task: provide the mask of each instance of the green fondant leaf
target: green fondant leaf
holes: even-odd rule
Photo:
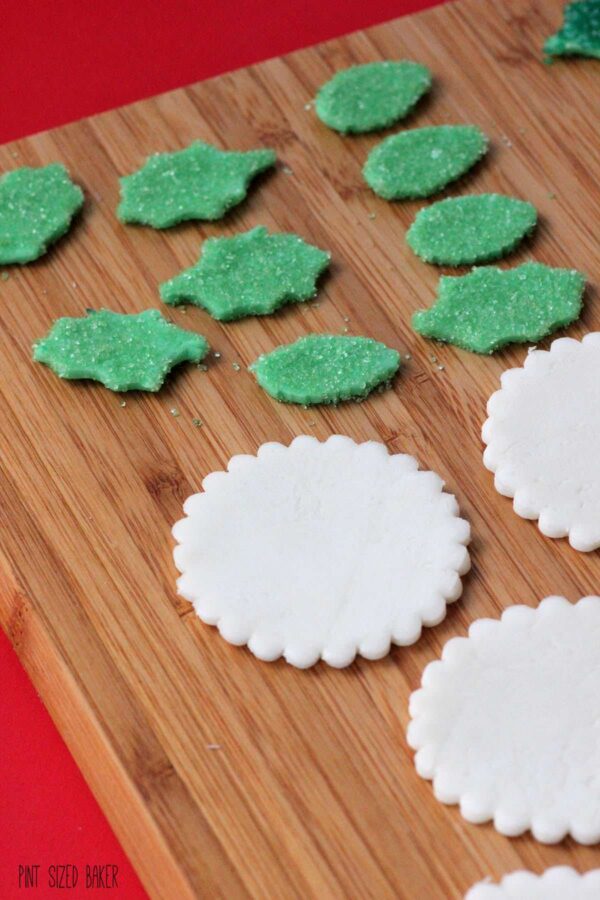
[[[48,335],[34,344],[33,360],[49,365],[62,379],[94,379],[114,391],[142,390],[157,392],[171,368],[184,361],[199,362],[208,352],[208,344],[203,336],[180,328],[168,322],[159,311],[150,309],[137,314],[120,314],[108,310],[88,311],[87,317],[77,318],[64,317],[55,321]]]
[[[186,220],[215,220],[221,218],[227,210],[245,199],[250,181],[258,174],[274,165],[276,157],[272,150],[264,149],[242,152],[223,151],[202,141],[197,141],[181,151],[152,155],[140,170],[121,179],[121,200],[117,214],[123,222],[145,224],[157,228],[167,228]]]
[[[400,360],[398,352],[373,339],[361,337],[312,334],[302,338],[291,344],[282,346],[258,358],[251,368],[262,388],[277,400],[307,405],[325,403],[336,403],[343,400],[364,398],[376,387],[389,381],[399,368]]]
[[[329,264],[330,254],[306,243],[295,234],[269,234],[265,227],[259,226],[245,233],[231,237],[211,238],[204,243],[198,263],[162,285],[159,292],[165,303],[174,305],[186,301],[203,307],[216,319],[227,321],[251,315],[265,315],[274,311],[285,303],[309,299],[315,295],[317,278]]]

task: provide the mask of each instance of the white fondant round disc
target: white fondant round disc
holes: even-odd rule
[[[300,436],[287,447],[273,442],[263,445],[256,456],[234,456],[225,472],[212,473],[203,480],[203,491],[190,497],[183,506],[186,517],[173,526],[179,593],[193,603],[201,620],[217,627],[224,638],[234,644],[246,644],[257,657],[270,661],[282,656],[293,665],[306,668],[322,658],[332,666],[350,665],[357,652],[372,660],[386,655],[392,643],[404,645],[417,641],[423,625],[435,625],[445,617],[446,605],[461,594],[461,577],[469,568],[469,524],[459,517],[456,499],[443,491],[443,481],[432,472],[419,472],[416,460],[404,454],[390,455],[383,444],[372,442],[358,444],[346,437],[334,436],[322,444],[313,437]]]
[[[500,620],[482,619],[471,624],[468,638],[454,638],[445,645],[441,659],[425,667],[421,688],[411,695],[408,743],[416,750],[415,765],[420,776],[432,780],[436,798],[445,804],[459,804],[462,815],[473,824],[493,820],[496,829],[506,836],[517,836],[529,829],[537,840],[555,844],[569,834],[580,843],[591,844],[600,841],[600,597],[587,597],[573,605],[561,597],[549,597],[536,608],[517,605],[506,609]]]
[[[465,900],[598,900],[600,896],[600,868],[581,874],[569,866],[557,866],[548,869],[540,875],[525,871],[516,871],[504,876],[499,883],[481,882],[470,889],[465,896]]]
[[[522,368],[507,370],[502,377],[500,390],[491,396],[487,409],[489,417],[483,426],[482,437],[487,446],[484,455],[484,465],[495,474],[495,486],[499,493],[514,498],[514,509],[522,518],[537,519],[541,532],[551,538],[567,537],[574,548],[581,551],[590,551],[600,546],[600,333],[590,333],[581,342],[568,338],[555,339],[548,351],[533,350],[529,353]]]

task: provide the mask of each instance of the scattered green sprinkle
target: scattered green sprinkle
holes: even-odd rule
[[[7,173],[0,178],[0,264],[18,263],[23,264],[36,260],[46,252],[49,246],[68,231],[72,220],[83,204],[83,194],[80,188],[72,182],[65,167],[59,163],[37,168],[24,167]]]
[[[121,400],[119,403],[119,406],[123,408],[126,407],[127,404],[125,400]]]
[[[427,262],[438,264],[459,265],[490,261],[503,256],[515,248],[525,236],[533,230],[537,221],[537,213],[532,204],[515,198],[496,194],[481,194],[448,198],[437,202],[419,211],[407,234],[407,241],[415,253]]]
[[[122,222],[147,224],[155,228],[167,228],[186,220],[216,220],[245,198],[250,181],[257,175],[275,164],[276,156],[272,150],[264,149],[245,152],[223,151],[205,142],[197,141],[183,150],[171,153],[153,154],[141,169],[121,179],[121,200],[117,214]]]
[[[235,362],[232,363],[232,369],[233,367],[234,371],[239,372],[241,369],[241,367],[239,363]]]
[[[406,116],[431,85],[431,72],[424,66],[410,60],[376,62],[353,66],[338,72],[319,89],[315,102],[315,109],[318,116],[329,127],[343,133],[363,133],[388,127]]]
[[[451,343],[474,352],[488,354],[509,343],[530,341],[534,342],[577,319],[581,311],[585,280],[583,275],[576,271],[549,267],[538,262],[529,262],[506,271],[492,266],[476,268],[467,275],[459,277],[441,276],[436,303],[428,310],[416,312],[412,321],[414,329],[424,336]]]
[[[250,315],[263,315],[271,313],[286,303],[311,299],[316,293],[316,280],[329,264],[330,254],[304,241],[295,234],[281,233],[270,235],[266,227],[260,226],[232,237],[210,238],[204,243],[201,256],[197,264],[160,286],[160,294],[166,304],[176,304],[187,301],[203,307],[216,319],[227,321]]]
[[[375,193],[387,200],[428,197],[467,172],[487,151],[488,142],[484,133],[474,125],[442,125],[404,131],[386,138],[371,151],[363,169],[364,179]]]
[[[98,309],[81,318],[61,318],[55,321],[48,334],[34,344],[33,359],[51,367],[62,379],[92,379],[100,382],[113,391],[141,390],[157,392],[171,368],[184,361],[198,362],[208,352],[208,344],[202,335],[184,330],[167,322],[158,310],[147,310],[137,314],[123,314]]]
[[[577,55],[600,58],[600,0],[581,0],[565,5],[563,27],[555,34],[548,38],[544,45],[544,53],[549,56]]]
[[[363,337],[312,334],[260,356],[250,368],[254,373],[260,386],[275,399],[285,402],[309,405],[324,403],[337,403],[344,400],[364,398],[375,388],[390,381],[400,366],[400,353],[372,339]]]
[[[9,273],[7,272],[2,272],[2,274],[0,276],[1,280],[4,281],[8,281],[10,277]]]
[[[199,418],[195,417],[197,418],[192,418],[192,424],[193,426],[198,428],[203,426],[203,421]]]
[[[173,417],[177,417],[180,415],[179,411],[176,407],[172,407],[169,411],[170,413]]]

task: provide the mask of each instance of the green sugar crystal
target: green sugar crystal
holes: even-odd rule
[[[476,268],[469,274],[459,277],[441,276],[436,302],[431,309],[414,313],[412,321],[414,329],[424,336],[451,343],[473,352],[489,354],[509,343],[536,341],[577,319],[581,311],[585,277],[577,271],[550,267],[536,262],[529,262],[505,271],[492,266]]]
[[[516,247],[522,239],[534,229],[537,219],[537,212],[531,203],[496,193],[447,198],[419,211],[407,234],[407,242],[416,254],[427,262],[457,266],[489,261],[502,257]]]
[[[261,226],[230,238],[211,238],[204,243],[201,256],[197,264],[161,285],[160,294],[165,303],[174,305],[187,301],[205,308],[214,318],[225,321],[252,315],[263,315],[271,313],[284,304],[293,301],[306,300],[316,295],[316,280],[329,263],[330,254],[304,242],[295,234],[269,234],[266,227]]]
[[[122,222],[147,224],[155,228],[167,228],[186,220],[215,220],[221,218],[227,210],[239,203],[245,198],[251,180],[257,175],[275,164],[276,156],[272,150],[264,149],[242,152],[223,151],[205,142],[196,141],[184,150],[171,153],[153,154],[141,169],[121,179],[121,201],[117,212]]]
[[[37,259],[45,253],[50,245],[67,232],[73,217],[83,204],[83,193],[70,179],[67,171],[62,164],[52,164],[38,168],[24,167],[7,173],[0,178],[0,264],[27,263]]]
[[[431,72],[424,66],[410,60],[376,62],[353,66],[338,72],[319,89],[315,102],[315,109],[318,116],[329,127],[343,133],[361,133],[386,128],[405,117],[431,85]]]
[[[156,391],[161,387],[168,372],[182,361],[198,362],[208,353],[208,343],[203,336],[180,328],[168,322],[158,310],[149,309],[137,314],[121,314],[106,310],[88,310],[88,316],[80,318],[61,318],[55,321],[48,334],[34,344],[33,359],[49,366],[63,379],[91,379],[99,381],[106,387],[114,391],[138,390]]]
[[[305,405],[336,403],[344,400],[364,398],[376,387],[389,381],[400,367],[400,356],[398,352],[373,339],[361,337],[313,334],[299,339],[294,343],[278,347],[273,351],[259,357],[251,367],[261,387],[277,400]]]
[[[479,128],[471,125],[444,125],[409,130],[387,137],[371,151],[363,170],[365,180],[375,193],[387,200],[428,197],[468,171],[487,151],[487,138]]]
[[[600,0],[580,0],[567,5],[564,9],[564,20],[562,29],[547,39],[544,45],[544,53],[549,56],[576,55],[600,58]]]

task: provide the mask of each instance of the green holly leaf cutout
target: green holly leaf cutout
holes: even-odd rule
[[[424,65],[408,60],[396,61],[380,61],[352,66],[338,72],[320,88],[316,96],[315,109],[317,116],[329,127],[343,133],[363,133],[388,127],[407,115],[417,102],[431,87],[431,73]]]
[[[280,401],[305,405],[337,403],[349,399],[363,399],[375,388],[390,381],[400,367],[400,357],[398,352],[375,340],[363,337],[313,334],[301,338],[291,344],[281,346],[269,353],[261,355],[251,366],[259,384],[268,394]]]
[[[37,259],[45,253],[50,245],[67,232],[74,216],[82,206],[84,198],[81,189],[72,182],[65,167],[60,164],[52,164],[36,168],[25,167],[6,173],[0,180],[0,264],[24,264]]]
[[[330,254],[305,242],[295,234],[269,234],[267,227],[259,226],[247,232],[230,237],[208,239],[203,246],[201,256],[197,264],[161,285],[160,294],[165,303],[174,305],[187,301],[204,308],[217,320],[227,321],[251,315],[263,315],[271,313],[286,303],[306,300],[316,295],[316,280],[330,262]]]
[[[536,341],[576,320],[581,312],[585,278],[579,271],[548,267],[538,262],[529,262],[506,271],[492,266],[477,268],[467,275],[458,277],[441,276],[436,302],[430,309],[416,312],[412,320],[413,328],[423,336],[450,343],[477,353],[489,354],[509,343]]]
[[[532,232],[537,222],[537,212],[533,205],[520,199],[498,194],[482,194],[446,198],[419,211],[407,234],[407,242],[414,252],[428,263],[457,266],[491,261],[500,258],[515,248],[525,236]]]
[[[111,390],[120,392],[132,390],[157,391],[161,387],[168,372],[183,361],[200,362],[208,351],[208,343],[203,336],[180,328],[168,322],[158,310],[149,309],[137,314],[122,314],[103,309],[97,311],[89,310],[87,316],[80,318],[67,317],[56,320],[47,335],[34,344],[33,359],[47,365],[63,379],[92,379],[98,381]]]
[[[574,55],[600,58],[600,0],[580,0],[565,6],[563,26],[558,32],[547,39],[544,45],[544,53],[548,56],[565,56]]]
[[[197,141],[185,149],[171,153],[156,154],[150,157],[141,169],[120,179],[121,189],[121,201],[117,212],[122,222],[146,224],[158,229],[167,228],[187,220],[218,220],[229,209],[242,201],[246,196],[250,182],[256,175],[275,165],[276,155],[271,149],[262,149],[245,152],[223,151],[205,142]]]
[[[488,142],[484,133],[474,125],[441,125],[407,130],[390,136],[374,147],[368,157],[363,170],[365,180],[375,193],[387,200],[428,197],[467,172],[487,151]]]

